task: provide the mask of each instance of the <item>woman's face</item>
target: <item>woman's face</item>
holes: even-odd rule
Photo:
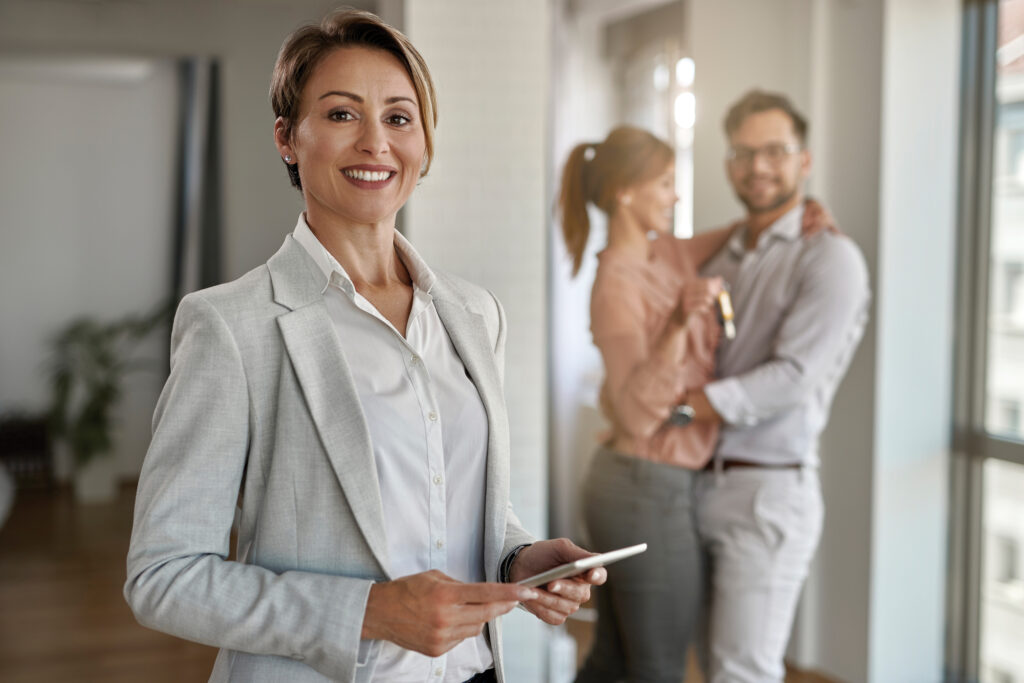
[[[321,60],[306,83],[290,139],[285,138],[283,121],[279,118],[275,126],[275,140],[281,156],[290,155],[298,165],[309,222],[316,225],[334,222],[363,225],[392,222],[415,188],[425,156],[425,134],[420,120],[418,99],[411,80],[399,60],[387,51],[361,47],[337,48]]]
[[[620,197],[619,203],[621,208],[632,214],[644,231],[649,232],[669,233],[672,229],[674,207],[679,198],[675,189],[675,165],[671,162],[663,172],[651,179],[634,185]],[[628,204],[622,201],[625,197],[629,198]]]

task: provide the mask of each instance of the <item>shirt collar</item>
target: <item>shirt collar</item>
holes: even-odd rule
[[[354,284],[343,267],[320,242],[307,224],[304,212],[299,215],[293,236],[308,253],[316,264],[323,283],[321,294],[332,284],[340,288],[350,296],[354,296],[355,292]],[[436,281],[436,276],[406,238],[397,231],[393,234],[396,252],[408,271],[415,287],[428,294]]]
[[[780,217],[759,237],[755,250],[759,252],[764,250],[770,242],[777,240],[792,241],[800,238],[802,231],[802,222],[804,207],[802,202]],[[742,229],[735,230],[728,243],[729,249],[735,256],[742,257],[747,251],[745,244],[747,229],[745,225]]]

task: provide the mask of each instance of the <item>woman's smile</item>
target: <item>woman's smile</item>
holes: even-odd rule
[[[343,175],[351,184],[364,189],[375,190],[384,188],[396,177],[397,171],[391,167],[376,165],[358,165],[340,169]]]

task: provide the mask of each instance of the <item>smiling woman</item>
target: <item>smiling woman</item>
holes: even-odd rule
[[[281,49],[271,85],[275,144],[306,204],[294,230],[271,260],[236,281],[190,294],[180,302],[172,340],[172,370],[155,414],[153,439],[140,477],[125,594],[141,624],[221,648],[211,681],[438,680],[457,683],[503,680],[499,617],[520,602],[546,623],[561,624],[606,576],[603,568],[533,589],[515,585],[516,580],[592,554],[564,539],[534,542],[509,507],[509,432],[502,395],[505,330],[503,309],[490,292],[431,268],[395,229],[395,217],[431,164],[436,107],[433,85],[423,60],[405,37],[370,13],[348,10],[293,33]],[[230,535],[240,497],[237,561],[228,561]]]
[[[426,138],[415,87],[397,57],[383,50],[361,47],[337,48],[323,58],[305,86],[294,121],[280,115],[275,123],[275,141],[282,157],[292,159],[306,204],[306,217],[315,234],[322,239],[324,226],[340,221],[348,224],[349,229],[367,225],[373,230],[382,223],[391,222],[414,190],[427,158]]]

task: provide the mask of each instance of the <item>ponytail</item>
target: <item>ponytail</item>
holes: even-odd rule
[[[581,143],[572,150],[564,167],[559,200],[563,237],[573,263],[572,275],[576,276],[580,269],[590,230],[587,203],[591,202],[609,217],[616,211],[618,193],[634,184],[656,177],[673,161],[674,151],[669,145],[647,131],[629,126],[617,126],[602,143]]]
[[[586,205],[589,199],[587,184],[587,152],[593,150],[593,144],[584,143],[576,146],[570,154],[563,170],[559,204],[563,237],[573,263],[572,274],[574,278],[580,269],[590,230],[590,223]]]

